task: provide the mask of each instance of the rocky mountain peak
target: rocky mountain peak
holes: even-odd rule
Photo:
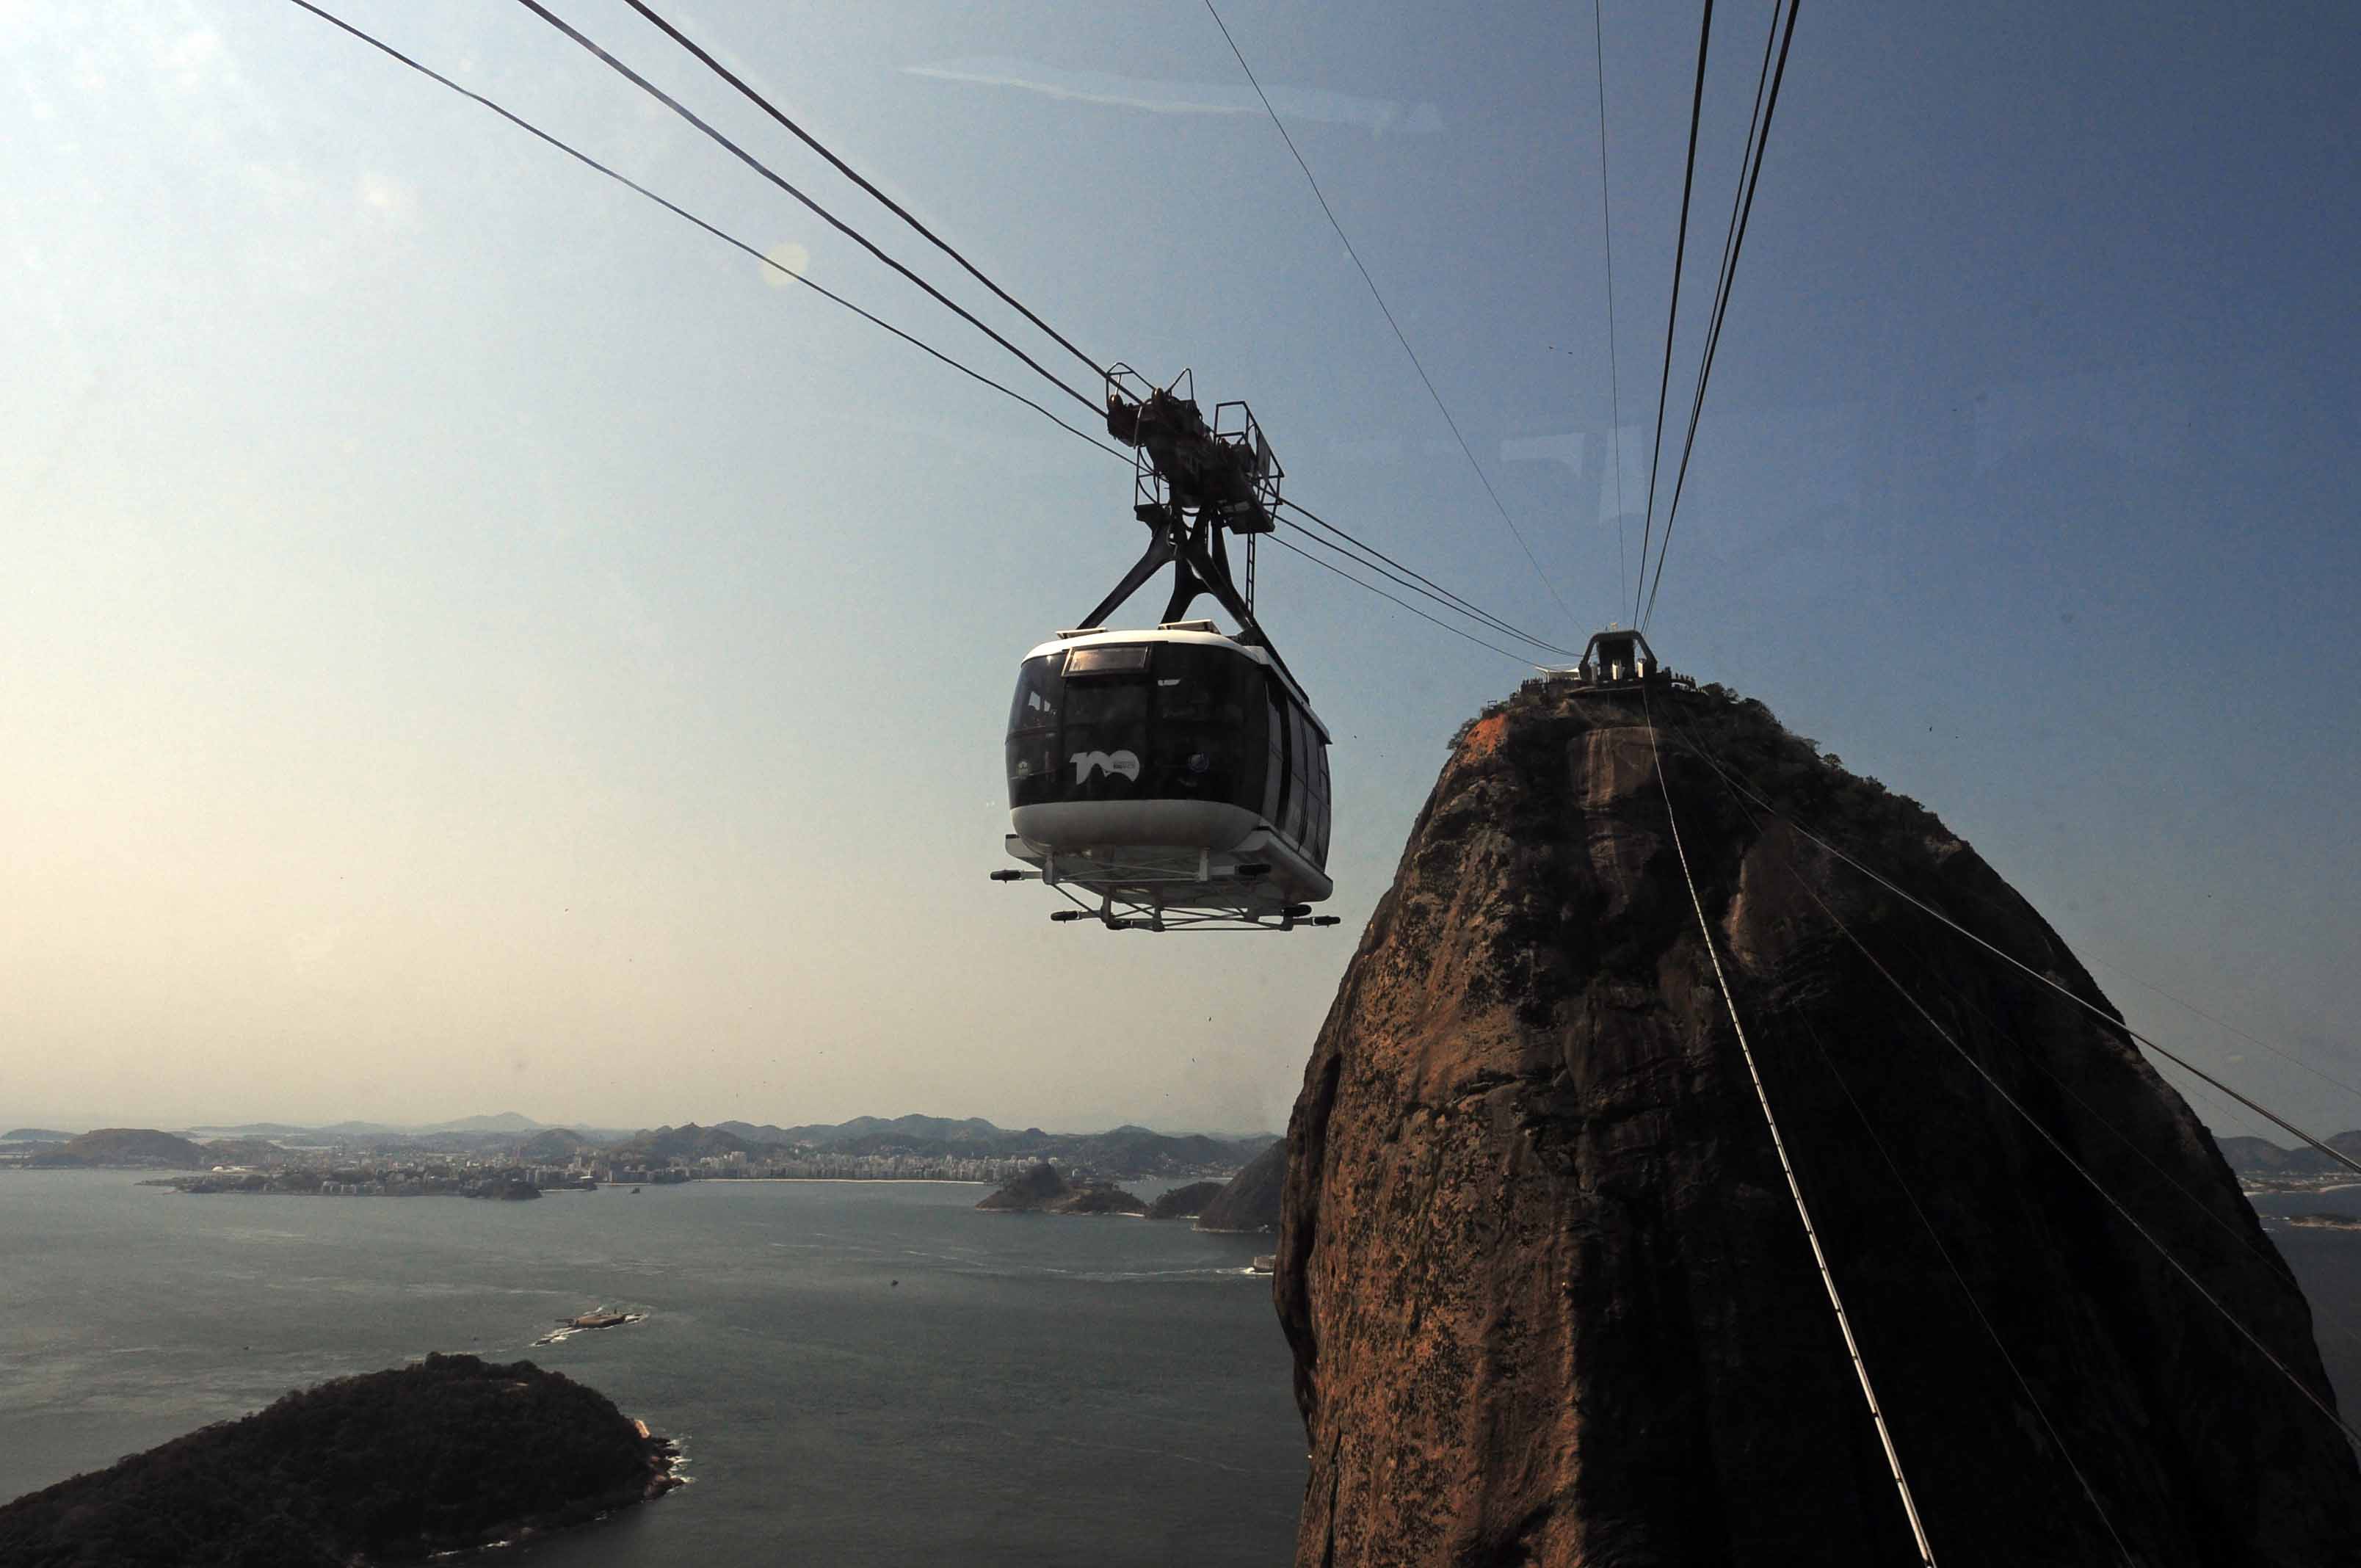
[[[2112,1024],[1957,938],[1782,822],[1808,828],[2105,1012],[2105,999],[2043,919],[1941,822],[1716,689],[1585,694],[1539,686],[1462,731],[1338,991],[1291,1118],[1276,1286],[1312,1453],[1298,1563],[1892,1564],[1918,1557],[1730,1020],[1673,840],[1676,820],[1712,940],[1935,1552],[1944,1563],[2290,1564],[2361,1562],[2361,1475],[2334,1421],[2307,1307],[2203,1127]],[[1724,785],[1717,765],[1767,800],[1775,817]],[[2077,1167],[2189,1271],[2182,1277]]]

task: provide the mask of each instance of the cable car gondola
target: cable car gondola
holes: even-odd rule
[[[1153,535],[1144,556],[1082,624],[1033,648],[1022,660],[1005,745],[1012,827],[1005,849],[1030,870],[994,872],[996,881],[1042,880],[1075,904],[1052,920],[1097,919],[1112,929],[1279,928],[1337,923],[1311,910],[1334,891],[1325,869],[1330,827],[1328,733],[1252,612],[1252,538],[1272,528],[1281,471],[1244,403],[1221,404],[1210,427],[1183,387],[1152,388],[1121,367],[1109,376],[1108,431],[1137,452],[1135,513]],[[1107,630],[1104,619],[1166,565],[1176,579],[1163,620],[1153,630]],[[1236,633],[1180,617],[1198,595],[1212,594],[1240,623]],[[1247,538],[1248,585],[1241,594],[1230,573],[1225,532]]]

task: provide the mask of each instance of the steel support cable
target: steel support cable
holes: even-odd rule
[[[2197,1192],[2174,1176],[2076,1089],[2020,1044],[1970,997],[1947,985],[1953,1001],[1974,1014],[1997,1036],[2011,1040],[2025,1061],[2082,1110],[2089,1118],[2149,1169],[2196,1212],[2237,1245],[2279,1273],[2287,1273],[2286,1262],[2257,1245],[2258,1238],[2247,1234],[2205,1203]],[[1675,720],[1673,726],[1689,753],[1708,764],[1731,792],[1738,808],[1760,832],[1761,821],[1686,727]],[[1938,973],[1922,952],[1912,951],[1921,969],[1930,974]]]
[[[2137,1142],[2108,1118],[2082,1094],[2020,1043],[2016,1046],[2023,1058],[2210,1223],[2272,1269],[2286,1275],[2289,1271],[2284,1259],[2262,1247],[2258,1238],[2240,1231],[2232,1222],[2207,1205],[2197,1191],[2171,1174]],[[2016,1042],[1973,998],[1947,984],[1924,953],[1905,946],[1921,968],[1959,1003],[1975,1015],[1998,1036]]]
[[[1553,652],[1576,656],[1572,652],[1520,630],[1461,597],[1357,538],[1290,499],[1282,497],[1279,504],[1283,509],[1297,512],[1321,528],[1345,539],[1360,549],[1417,579],[1464,610],[1526,641]]]
[[[1078,428],[1035,400],[954,358],[916,336],[768,257],[750,244],[570,145],[495,101],[463,85],[309,0],[289,0],[291,4],[314,16],[390,59],[496,115],[588,169],[598,172],[805,288],[926,354],[969,378],[1035,411],[1068,433],[1128,466],[1134,457]],[[1531,661],[1438,620],[1445,630],[1530,666]],[[1307,554],[1305,557],[1382,598],[1394,598]],[[1562,652],[1546,643],[1535,643],[1553,652]],[[1324,521],[1322,525],[1340,533],[1344,532]]]
[[[1499,631],[1550,652],[1576,658],[1576,652],[1519,629],[1393,558],[1332,522],[1290,499],[1283,498],[1279,504],[1283,509],[1295,511],[1326,532],[1339,537],[1357,550],[1417,580],[1435,598]]]
[[[2115,1530],[2096,1492],[2020,1366],[2006,1347],[1940,1235],[1820,1038],[1806,1025],[1815,1048],[1938,1254],[1985,1333],[2036,1413],[2126,1565],[2136,1562]]]
[[[1529,659],[1461,630],[1359,578],[1322,558],[1274,536],[1270,543],[1311,562],[1379,597],[1387,599],[1462,639],[1499,653],[1528,668],[1539,668]],[[1319,543],[1317,536],[1306,535]]]
[[[2339,1429],[2354,1446],[2361,1448],[2361,1434],[2306,1385],[2269,1347],[2183,1264],[1973,1056],[1933,1015],[1851,930],[1801,873],[1791,865],[1787,866],[1795,881],[1861,955],[1942,1040],[1964,1061],[2176,1272],[2242,1337],[2311,1404]]]
[[[1617,355],[1617,316],[1615,312],[1609,168],[1607,104],[1605,100],[1603,28],[1601,0],[1593,0],[1599,135],[1602,235],[1605,259],[1606,305],[1610,367],[1610,408],[1616,525],[1619,549],[1619,583],[1617,605],[1620,609],[1622,588],[1630,575],[1625,554],[1620,406],[1620,370]]]
[[[1658,405],[1653,436],[1649,487],[1643,521],[1642,575],[1644,578],[1653,530],[1653,506],[1661,458],[1663,426],[1677,322],[1677,308],[1685,260],[1686,228],[1691,199],[1714,0],[1705,0],[1697,60],[1673,276]],[[1640,617],[1639,594],[1635,585],[1633,616],[1635,626]]]
[[[1397,339],[1495,508],[1528,561],[1534,574],[1574,626],[1580,624],[1540,563],[1469,444],[1452,412],[1422,365],[1320,187],[1317,181],[1263,89],[1233,35],[1210,0],[1205,5],[1271,120],[1306,179],[1323,210]]]
[[[1756,166],[1763,97],[1779,34],[1782,0],[1773,0],[1757,83],[1733,192],[1732,206],[1717,269],[1715,291],[1709,302],[1697,376],[1685,427],[1676,479],[1668,508],[1666,533],[1657,545],[1659,563],[1668,543],[1699,421],[1705,391],[1724,315],[1741,226],[1740,221]],[[1653,610],[1653,597],[1651,593],[1646,611],[1634,618],[1642,630]],[[1644,555],[1640,573],[1643,584],[1649,575]]]
[[[1710,757],[1699,752],[1702,759],[1736,789],[1766,812],[1872,882],[2052,990],[2152,1051],[2172,1062],[2341,1165],[2361,1174],[2361,1162],[2297,1126],[2075,992],[2054,979],[2012,955],[1914,895],[1833,844],[1790,819],[1741,781],[1733,781]]]
[[[1780,35],[1781,0],[1773,0],[1753,101],[1750,108],[1747,135],[1742,149],[1711,302],[1697,378],[1685,427],[1675,483],[1668,507],[1666,532],[1658,544],[1659,575],[1685,486],[1686,475],[1697,436],[1707,387],[1723,323],[1738,251],[1742,247],[1742,211],[1748,205],[1753,182],[1759,176],[1764,95]],[[1653,591],[1640,620],[1642,629],[1653,613]],[[1646,577],[1645,561],[1641,570]]]
[[[1663,764],[1645,685],[1641,688],[1655,770],[1666,808],[1667,821],[1700,933],[1789,1190],[1889,1466],[1891,1475],[1925,1568],[1934,1568],[1935,1560],[1873,1386],[1795,1171],[1732,997],[1686,854]]]
[[[925,353],[964,376],[1035,411],[1071,434],[1128,464],[1132,457],[1071,424],[1035,400],[954,358],[904,330],[768,257],[750,244],[575,148],[495,101],[463,85],[308,0],[289,0],[290,4],[310,13],[410,69],[487,109],[588,168],[597,171],[805,288]]]
[[[517,0],[526,8],[711,139],[748,167],[937,301],[1094,414],[1104,418],[1105,407],[1096,399],[1085,396],[996,331],[780,175],[697,115],[541,4],[541,0]]]
[[[1699,418],[1730,291],[1748,225],[1772,120],[1775,111],[1800,0],[1790,0],[1775,71],[1772,75],[1768,98],[1764,101],[1759,137],[1750,128],[1751,162],[1742,174],[1743,208],[1733,204],[1734,230],[1726,237],[1724,264],[1719,280],[1672,499],[1668,506],[1666,531],[1657,548],[1657,566],[1645,610],[1639,618],[1643,630],[1652,615],[1696,437]],[[1778,14],[1774,0],[1773,17],[1775,28]],[[1769,44],[1766,38],[1765,62],[1769,62]]]
[[[2262,1245],[2262,1237],[2247,1234],[2204,1202],[2198,1193],[2175,1177],[2069,1083],[2020,1045],[2017,1049],[2026,1061],[2081,1108],[2091,1120],[2143,1163],[2202,1218],[2268,1267],[2287,1277],[2293,1277],[2283,1256]],[[1779,814],[1751,791],[1743,792],[1686,727],[1675,720],[1674,727],[1689,753],[1712,769],[1733,795],[1740,811],[1759,828],[1760,825],[1747,803],[1750,799],[1768,816],[1800,833],[1805,830]],[[1972,999],[1953,992],[1953,999],[1971,1011],[2001,1037],[2013,1039]],[[2336,1319],[2319,1320],[2353,1343],[2361,1344],[2361,1334]],[[1790,861],[1784,868],[1800,880],[1801,874]],[[1922,967],[1934,973],[1935,970],[1918,954]]]
[[[1342,544],[1281,518],[1280,525],[1356,565],[1453,612],[1475,620],[1477,625],[1530,641],[1511,628],[1473,612],[1463,610],[1438,594],[1420,586],[1417,582],[1356,552],[1356,542]],[[1535,646],[1549,649],[1549,645],[1536,642]]]
[[[2037,1057],[2019,1045],[2020,1055],[2125,1148],[2144,1164],[2196,1212],[2268,1268],[2292,1278],[2284,1256],[2264,1245],[2262,1237],[2246,1234],[2205,1202],[2201,1196],[2163,1167],[2148,1152]],[[1686,726],[1675,721],[1674,727],[1689,752],[1714,771],[1752,822],[1755,819],[1747,804],[1750,799],[1768,816],[1809,839],[1813,836],[1764,803],[1760,795],[1739,785]],[[1980,1005],[1954,989],[1953,999],[1971,1010],[2001,1037],[2011,1038]],[[2338,1318],[2314,1317],[2347,1341],[2361,1346],[2361,1333]],[[1919,954],[1920,966],[1932,974],[1938,971]],[[1833,855],[1834,848],[1814,839]]]
[[[955,262],[995,295],[1098,375],[1105,377],[1106,369],[975,266],[968,258],[784,113],[670,21],[640,0],[625,0],[631,8],[686,49],[767,115]]]
[[[2090,960],[2226,1032],[2277,1057],[2347,1092],[2361,1096],[2361,1087],[2339,1079],[2288,1051],[2234,1025],[2125,970],[2121,964],[2093,958]]]

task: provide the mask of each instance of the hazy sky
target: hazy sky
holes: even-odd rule
[[[1122,467],[280,0],[0,1],[0,1123],[446,1117],[496,1109],[606,1124],[932,1112],[1058,1126],[1272,1127],[1455,726],[1523,672],[1278,552],[1264,554],[1263,606],[1335,735],[1337,930],[1189,941],[1050,926],[1042,889],[1001,886],[1000,729],[1016,657],[1110,587],[1141,543]],[[1805,9],[1652,639],[1677,666],[1761,696],[1795,727],[1938,811],[2055,921],[2137,1022],[2325,1131],[2361,1124],[2361,1100],[2141,990],[2137,976],[2358,1085],[2353,980],[2360,397],[2353,285],[2358,27],[2348,5],[1814,4]],[[1619,612],[1589,8],[1231,3],[1224,14],[1576,620],[1559,611],[1490,508],[1198,0],[1107,5],[698,2],[675,17],[1091,352],[1253,401],[1302,501],[1519,623],[1576,639]],[[995,376],[1015,364],[519,7],[487,0],[340,0],[331,7]],[[1626,511],[1644,492],[1696,34],[1695,10],[1611,0],[1605,11]],[[951,269],[615,0],[557,7],[949,289]],[[1683,407],[1768,11],[1722,6],[1673,401]]]

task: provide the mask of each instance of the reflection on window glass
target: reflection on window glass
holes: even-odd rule
[[[1059,656],[1054,654],[1023,663],[1008,725],[1011,732],[1051,727],[1057,720],[1062,681],[1058,669]]]
[[[1268,676],[1261,668],[1231,650],[1182,643],[1075,651],[1028,662],[1021,670],[1005,752],[1012,805],[1123,799],[1175,799],[1238,806],[1274,820],[1283,785],[1285,722],[1269,699]]]
[[[1277,704],[1266,696],[1268,720],[1267,772],[1262,810],[1264,820],[1274,827],[1278,825],[1281,813],[1286,779],[1282,721]]]

